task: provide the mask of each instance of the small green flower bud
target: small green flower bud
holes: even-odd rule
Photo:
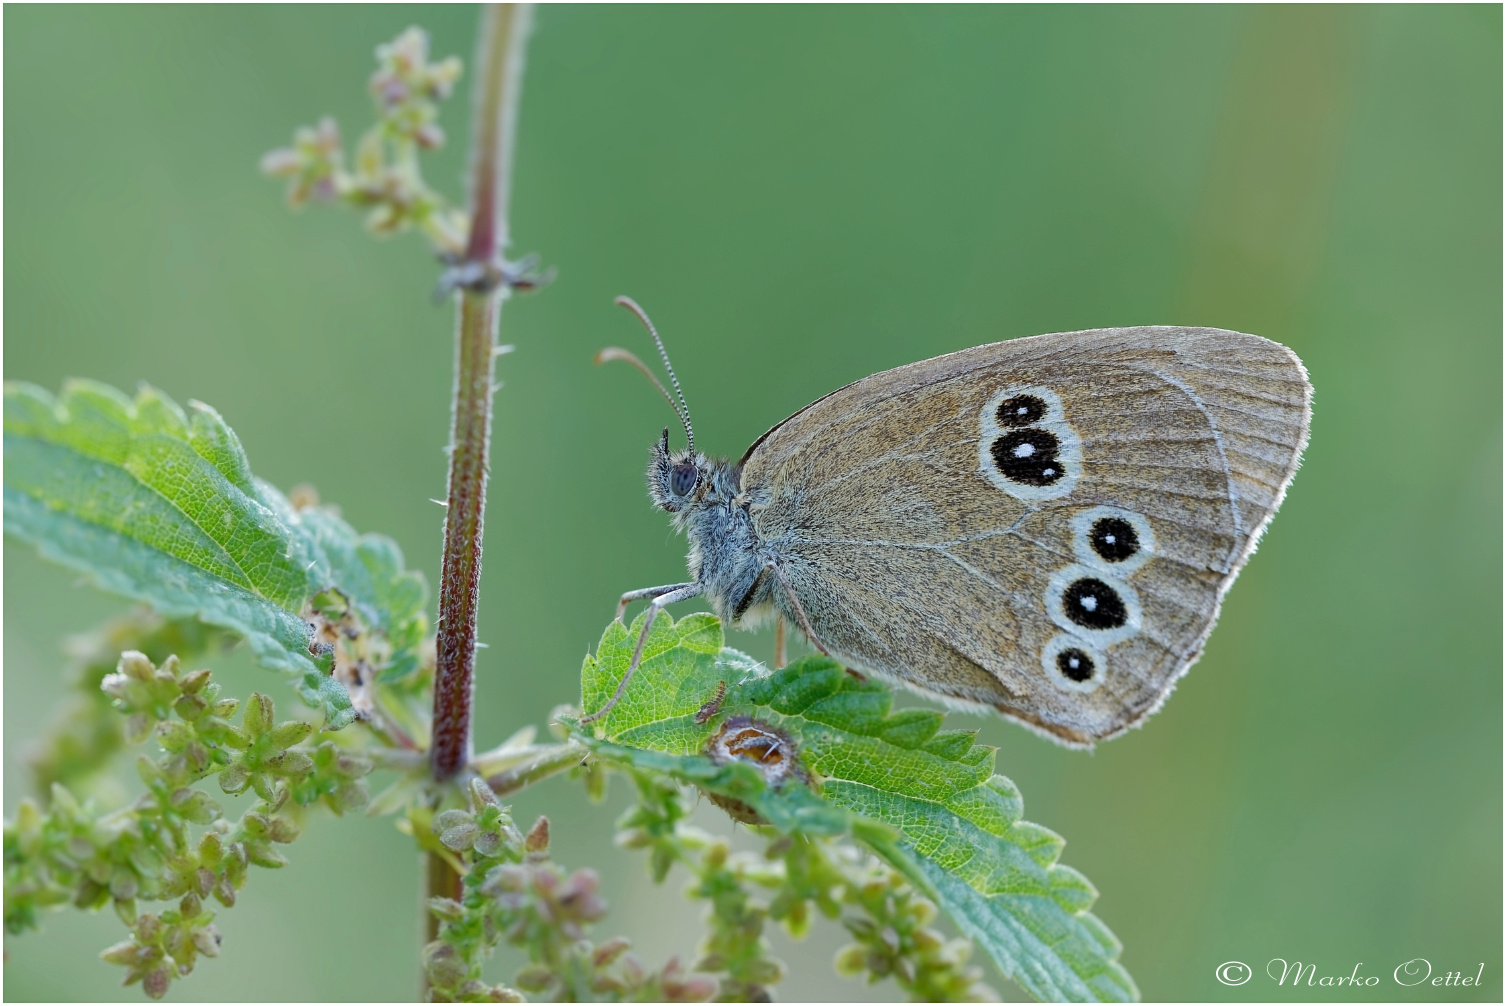
[[[182,751],[195,737],[192,727],[182,721],[165,721],[158,724],[156,730],[159,744],[166,750],[172,752]]]
[[[134,898],[117,898],[114,902],[114,907],[117,915],[125,925],[133,925],[137,918],[137,906]]]
[[[246,848],[249,861],[255,865],[269,869],[277,869],[286,865],[289,861],[268,844],[260,842],[248,842]]]
[[[138,917],[135,928],[135,934],[138,942],[145,944],[153,943],[161,933],[161,920],[156,914],[144,913]]]
[[[253,739],[247,731],[227,723],[220,731],[221,736],[220,741],[229,748],[237,750],[245,750],[249,748]]]
[[[260,693],[252,693],[243,716],[244,729],[254,738],[258,738],[271,729],[275,715],[275,707],[272,699]]]
[[[171,973],[166,966],[160,966],[147,973],[143,979],[143,992],[152,999],[161,999],[167,992],[171,979]]]
[[[109,898],[108,888],[89,877],[79,882],[74,894],[73,903],[78,908],[87,910],[99,907]]]
[[[236,900],[236,890],[228,877],[221,877],[216,881],[213,891],[214,898],[226,907],[233,907]]]
[[[671,987],[666,984],[665,993],[670,1002],[685,1003],[711,1001],[719,990],[718,982],[712,977],[705,975],[693,975]]]
[[[212,958],[218,956],[222,939],[216,928],[211,924],[195,931],[193,935],[193,942],[199,953]]]
[[[555,981],[556,977],[553,971],[545,966],[537,964],[530,964],[519,970],[514,979],[518,988],[528,992],[541,992],[550,987]]]
[[[483,857],[495,857],[503,846],[502,838],[496,833],[489,831],[481,831],[474,838],[472,846],[476,854]]]
[[[221,700],[215,701],[211,708],[213,715],[222,719],[229,719],[239,707],[240,702],[238,698],[228,698]]]
[[[125,940],[114,944],[100,952],[100,958],[108,963],[124,966],[131,966],[136,963],[140,955],[140,947],[132,940]]]
[[[793,939],[802,939],[808,934],[811,922],[811,915],[808,902],[801,900],[792,904],[782,921],[787,932]]]
[[[467,979],[466,966],[453,947],[446,943],[435,941],[426,946],[423,954],[425,970],[432,984],[438,988],[452,988]]]
[[[303,741],[312,733],[314,728],[312,724],[296,720],[286,722],[279,725],[272,731],[272,743],[279,748],[289,748]]]
[[[262,800],[270,804],[280,804],[280,796],[274,780],[268,773],[258,771],[251,774],[251,787]]]
[[[124,900],[136,897],[139,887],[137,880],[134,874],[128,870],[118,868],[111,877],[109,885],[111,896],[118,900]]]
[[[185,693],[194,694],[200,692],[210,680],[212,672],[207,669],[200,669],[189,673],[182,678],[180,686]]]
[[[944,946],[944,940],[935,931],[924,928],[918,928],[909,933],[909,940],[916,950],[923,951],[935,950]]]
[[[550,826],[548,818],[544,816],[540,816],[528,832],[525,841],[525,848],[528,853],[544,853],[548,851],[550,840]]]
[[[760,957],[746,962],[742,970],[742,977],[747,981],[762,985],[772,985],[781,982],[785,975],[785,967],[778,959],[770,957]]]
[[[440,812],[433,818],[432,829],[436,834],[462,825],[475,825],[475,818],[469,811],[457,809],[451,809]]]
[[[228,767],[218,775],[219,784],[223,791],[232,795],[244,792],[250,784],[250,773],[243,764],[236,763]]]
[[[470,849],[476,838],[480,835],[480,831],[472,824],[468,822],[443,831],[439,837],[442,844],[453,851],[460,852]]]
[[[125,727],[125,736],[128,743],[132,745],[142,743],[151,732],[154,721],[152,717],[145,712],[131,714],[127,719]]]
[[[138,651],[126,651],[121,654],[117,666],[117,673],[142,682],[151,682],[157,670],[146,655]]]
[[[301,752],[292,750],[286,750],[267,759],[265,763],[268,767],[278,774],[288,776],[302,776],[312,771],[314,767],[314,762],[309,756]]]
[[[187,789],[181,789],[174,792],[171,798],[171,803],[184,818],[197,824],[207,824],[221,817],[221,809],[215,801],[202,791]]]
[[[334,810],[339,814],[362,806],[368,802],[369,796],[364,780],[356,780],[343,783],[336,787],[329,795],[329,800]]]
[[[592,962],[597,967],[607,967],[631,947],[631,943],[626,937],[615,937],[606,941],[596,948],[592,956]]]
[[[457,921],[465,916],[464,906],[458,901],[445,897],[434,897],[429,899],[428,904],[430,912],[438,918],[447,921]]]
[[[293,821],[286,818],[279,817],[271,820],[267,834],[271,841],[280,844],[288,844],[296,840],[300,832],[299,827]]]
[[[675,860],[675,855],[674,851],[662,845],[656,845],[653,849],[650,856],[650,872],[655,883],[662,883],[666,877]]]
[[[335,762],[336,770],[339,774],[348,778],[359,778],[369,774],[374,769],[374,764],[371,759],[353,753],[341,752]]]
[[[201,695],[193,694],[184,694],[177,699],[173,707],[178,716],[187,721],[195,721],[205,716],[209,709],[209,704]]]
[[[475,810],[479,811],[488,806],[496,807],[500,806],[500,802],[488,784],[482,778],[472,778],[470,785],[471,799]]]
[[[202,903],[196,894],[190,892],[182,898],[179,904],[179,910],[183,919],[188,920],[196,919],[202,911]]]
[[[223,856],[224,851],[221,837],[216,832],[207,832],[201,837],[198,847],[198,855],[201,862],[211,868],[218,866]]]

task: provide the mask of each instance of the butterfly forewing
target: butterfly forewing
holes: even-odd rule
[[[1198,654],[1225,592],[1290,483],[1307,436],[1310,388],[1299,360],[1282,346],[1254,336],[1209,329],[1141,328],[1055,334],[984,346],[875,375],[829,395],[768,432],[745,457],[741,487],[754,501],[759,535],[776,556],[821,644],[851,664],[949,699],[992,706],[1069,743],[1083,744],[1119,733],[1155,709]]]

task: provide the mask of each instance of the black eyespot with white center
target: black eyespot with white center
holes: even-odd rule
[[[1084,628],[1096,630],[1111,630],[1124,626],[1128,619],[1129,613],[1125,603],[1114,588],[1096,577],[1085,577],[1072,582],[1063,593],[1061,602],[1063,611],[1069,620]]]
[[[1047,413],[1047,404],[1038,396],[1023,394],[1009,397],[998,405],[995,416],[997,424],[1002,428],[1017,428],[1031,425],[1042,419]]]
[[[1070,495],[1082,474],[1082,440],[1067,419],[1062,399],[1052,388],[1033,383],[1008,386],[994,390],[982,404],[978,417],[978,473],[988,484],[1028,506]]]
[[[1086,682],[1092,678],[1096,667],[1094,660],[1082,649],[1073,647],[1061,650],[1056,656],[1055,661],[1058,671],[1068,680],[1078,683]]]
[[[1104,561],[1112,563],[1122,562],[1136,555],[1140,549],[1139,535],[1134,527],[1129,521],[1116,517],[1103,517],[1094,522],[1089,533],[1089,541],[1092,549]]]
[[[1089,568],[1101,570],[1111,584],[1128,584],[1129,578],[1157,556],[1157,535],[1150,521],[1143,515],[1119,506],[1100,505],[1075,512],[1069,520],[1072,548],[1080,562]]]
[[[684,462],[674,466],[671,472],[669,483],[670,490],[674,495],[682,497],[689,495],[696,487],[699,480],[699,473],[697,468],[693,463]]]
[[[991,446],[990,452],[998,472],[1011,481],[1032,486],[1048,486],[1060,480],[1065,473],[1065,468],[1058,456],[1061,444],[1055,434],[1045,429],[1034,428],[1014,431],[997,438]]]
[[[1094,692],[1106,681],[1108,665],[1104,651],[1095,643],[1073,633],[1063,633],[1053,637],[1043,646],[1040,656],[1041,667],[1047,680],[1061,690],[1083,694]]]

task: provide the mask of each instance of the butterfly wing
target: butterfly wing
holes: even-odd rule
[[[742,489],[753,500],[757,535],[779,564],[820,643],[843,662],[945,699],[991,706],[1064,743],[1082,745],[1120,733],[1154,711],[1197,656],[1218,615],[1220,602],[1283,498],[1308,437],[1311,388],[1299,359],[1285,347],[1259,337],[1215,329],[1147,327],[1043,335],[970,349],[865,378],[818,401],[769,431],[743,456]],[[800,619],[778,590],[775,601],[792,621]]]

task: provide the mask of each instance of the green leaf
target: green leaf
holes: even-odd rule
[[[827,833],[849,830],[941,905],[965,934],[990,956],[1003,974],[1038,999],[1049,1001],[1133,1001],[1139,992],[1118,959],[1121,945],[1089,910],[1098,893],[1080,873],[1056,862],[1065,842],[1046,828],[1021,820],[1024,803],[1012,781],[993,773],[995,749],[974,744],[970,731],[941,731],[942,714],[917,708],[891,712],[892,695],[885,685],[855,677],[827,658],[811,657],[773,673],[741,653],[723,647],[719,622],[701,613],[676,622],[662,615],[650,635],[642,664],[617,706],[580,739],[600,758],[640,770],[665,774],[749,807],[781,832]],[[716,761],[706,753],[714,736],[733,717],[746,717],[787,737],[814,783],[808,787],[796,777],[771,786],[754,761]],[[618,686],[643,623],[641,618],[629,629],[614,621],[581,671],[584,709],[600,709]],[[695,720],[722,685],[727,687],[718,710],[702,724]]]
[[[276,489],[253,478],[239,439],[213,408],[193,401],[184,409],[160,392],[144,385],[134,400],[107,385],[75,379],[55,398],[34,384],[5,384],[5,533],[35,546],[44,557],[85,573],[106,591],[146,602],[168,617],[193,617],[244,636],[260,664],[296,675],[303,699],[324,712],[330,729],[345,725],[355,716],[344,688],[330,677],[327,648],[313,640],[308,616],[311,597],[332,587],[351,600],[372,635],[386,642],[374,651],[386,657],[380,673],[394,677],[414,669],[427,627],[423,612],[426,590],[420,574],[403,571],[400,550],[384,536],[359,535],[335,514],[315,507],[296,511]]]

